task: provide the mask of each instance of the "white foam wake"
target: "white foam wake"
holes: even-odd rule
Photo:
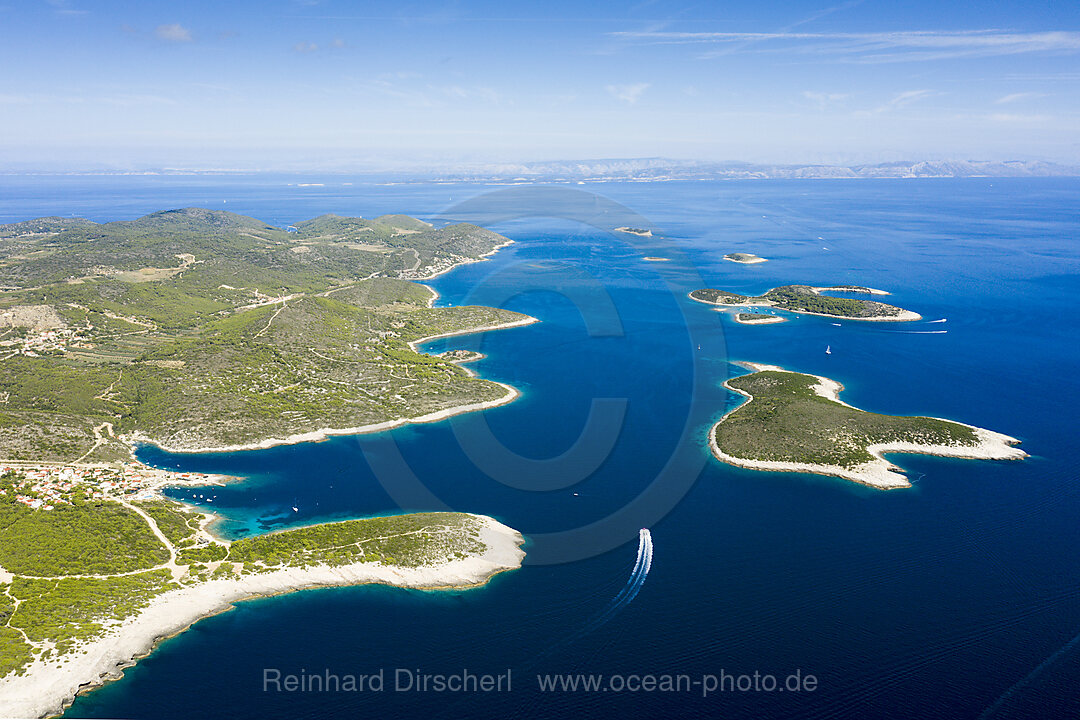
[[[644,528],[639,531],[639,545],[636,560],[630,576],[626,584],[593,623],[590,624],[589,630],[594,629],[610,620],[627,605],[634,600],[640,591],[651,568],[653,557],[653,543],[650,531]]]

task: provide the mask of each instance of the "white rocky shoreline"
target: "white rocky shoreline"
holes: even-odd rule
[[[229,579],[212,580],[157,595],[144,609],[108,630],[105,636],[87,643],[57,660],[34,660],[21,675],[10,674],[0,680],[0,717],[42,717],[60,714],[78,694],[123,676],[123,670],[152,652],[158,643],[183,631],[199,620],[233,608],[235,602],[320,587],[378,584],[426,590],[459,589],[483,585],[498,573],[519,568],[525,553],[519,548],[525,540],[519,532],[487,516],[473,516],[483,521],[479,538],[485,547],[484,552],[438,565],[412,568],[374,563],[356,563],[335,567],[322,565],[304,568],[287,568]]]
[[[220,446],[207,446],[197,447],[169,445],[141,433],[134,433],[121,438],[132,445],[150,444],[172,453],[217,453],[264,449],[276,446],[321,441],[333,436],[363,434],[380,432],[408,424],[437,422],[460,414],[498,407],[511,402],[520,396],[520,391],[505,383],[490,381],[504,389],[506,394],[492,400],[461,405],[412,417],[399,418],[361,426],[338,428],[321,428],[280,438],[268,438],[257,442]],[[409,342],[409,346],[415,351],[420,344],[442,338],[519,327],[539,322],[537,318],[528,316],[519,320],[500,324],[470,328],[425,337]],[[433,294],[430,302],[434,302],[438,294],[429,288]],[[476,375],[469,368],[462,368],[471,375]]]
[[[710,427],[708,439],[712,454],[722,462],[750,469],[783,472],[804,472],[839,477],[879,489],[898,489],[912,486],[899,467],[884,458],[884,453],[913,453],[969,459],[1018,460],[1029,456],[1026,452],[1014,446],[1019,440],[1010,436],[952,420],[946,420],[973,429],[979,442],[971,446],[934,445],[903,442],[893,442],[868,445],[866,449],[875,459],[851,468],[825,464],[772,461],[739,458],[723,452],[715,441],[716,427],[739,408],[735,408],[727,413],[716,423]],[[813,389],[818,395],[847,407],[856,408],[840,400],[838,396],[843,386],[832,379],[800,372],[819,380]],[[778,366],[746,362],[737,363],[753,371],[795,372]],[[724,387],[753,401],[752,395],[725,382]]]

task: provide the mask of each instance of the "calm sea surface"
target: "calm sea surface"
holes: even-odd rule
[[[172,495],[222,514],[219,531],[232,538],[298,524],[413,510],[452,509],[493,515],[527,535],[528,564],[478,590],[422,593],[385,587],[327,589],[247,602],[164,643],[117,682],[81,697],[67,713],[72,717],[484,717],[937,717],[1074,717],[1080,708],[1080,489],[1077,470],[1080,345],[1080,181],[1002,179],[602,184],[545,189],[450,185],[380,185],[356,177],[252,177],[0,177],[0,222],[72,214],[102,221],[193,205],[248,214],[280,226],[328,212],[369,217],[389,212],[480,221],[518,241],[489,261],[461,267],[431,282],[443,304],[496,304],[538,317],[534,326],[432,342],[427,349],[472,348],[488,355],[472,369],[523,390],[520,400],[492,411],[375,435],[233,454],[173,455],[145,447],[139,457],[159,467],[245,476],[246,482]],[[845,384],[844,400],[866,410],[952,418],[1020,437],[1031,458],[1019,463],[894,456],[915,486],[885,493],[828,477],[746,471],[712,461],[705,445],[706,429],[735,401],[718,385],[738,370],[728,360],[750,360],[828,376]],[[684,295],[702,283],[753,294],[790,283],[867,285],[893,292],[890,301],[924,315],[919,323],[839,323],[813,316],[764,327],[743,327]],[[540,692],[537,673],[686,675],[694,684],[683,692]],[[333,693],[263,692],[264,667],[287,673],[386,674],[383,692]],[[414,673],[512,673],[512,691],[502,693],[396,692],[393,678],[398,667]],[[816,677],[814,691],[702,693],[701,677],[758,673]],[[637,595],[600,624],[593,622],[628,585],[642,527],[652,528],[654,561]],[[754,252],[772,261],[746,267],[721,260],[730,251]],[[654,228],[654,238],[640,238],[607,231],[618,224]]]

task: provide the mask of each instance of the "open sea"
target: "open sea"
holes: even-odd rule
[[[611,183],[550,187],[375,183],[370,178],[263,176],[0,177],[0,223],[58,214],[117,221],[168,208],[198,206],[248,214],[282,227],[326,212],[371,217],[388,212],[482,223],[518,241],[487,261],[460,267],[430,282],[444,304],[492,304],[527,313],[543,321],[531,326],[432,342],[425,349],[475,348],[488,356],[470,368],[520,389],[523,397],[500,408],[385,433],[239,453],[179,456],[144,447],[139,458],[158,467],[244,476],[245,482],[171,495],[221,514],[218,532],[235,538],[293,525],[415,510],[453,509],[492,515],[526,535],[527,564],[475,590],[426,593],[379,586],[316,590],[245,602],[170,639],[113,683],[78,698],[65,717],[192,718],[338,717],[409,718],[717,717],[732,718],[1057,718],[1080,714],[1080,479],[1076,422],[1080,400],[1080,179],[962,179]],[[950,418],[1016,436],[1031,457],[1018,463],[894,455],[914,487],[885,493],[836,478],[743,470],[718,463],[707,452],[706,431],[736,400],[719,385],[740,370],[730,360],[755,361],[831,377],[846,386],[842,399],[865,410]],[[862,323],[807,316],[776,325],[745,327],[685,295],[703,284],[753,294],[787,283],[864,285],[893,292],[888,301],[922,314],[920,323]],[[385,675],[382,692],[264,692],[266,668],[292,674]],[[513,674],[510,692],[397,691],[398,668],[418,674]],[[536,676],[551,673],[603,674],[606,691],[542,691]],[[704,688],[707,678],[759,673],[797,689]],[[626,690],[648,675],[687,677],[672,691]],[[641,527],[652,530],[652,566],[635,569]],[[771,259],[755,266],[722,261],[733,250]],[[617,226],[650,228],[652,238],[610,231]]]

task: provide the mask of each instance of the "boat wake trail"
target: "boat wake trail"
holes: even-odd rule
[[[1009,688],[991,705],[979,716],[979,720],[985,720],[995,715],[1002,706],[1015,695],[1027,686],[1047,668],[1068,653],[1080,643],[1080,633],[1054,653],[1045,659],[1026,676]]]
[[[586,632],[590,632],[609,621],[631,602],[639,593],[651,568],[653,557],[653,544],[651,534],[648,529],[640,529],[639,534],[639,544],[636,561],[630,576],[626,584],[604,610],[588,625]]]
[[[947,318],[943,318],[936,320],[928,321],[928,325],[930,323],[942,323],[947,322]]]
[[[576,631],[569,634],[535,657],[533,665],[538,665],[562,649],[577,642],[611,620],[637,596],[641,589],[651,568],[653,557],[653,542],[649,529],[640,529],[639,534],[639,543],[636,560],[628,580],[619,592],[603,609]]]

